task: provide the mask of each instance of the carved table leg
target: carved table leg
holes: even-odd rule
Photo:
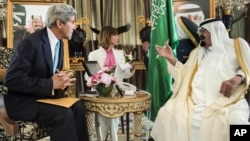
[[[134,115],[134,141],[141,141],[142,131],[141,132],[142,126],[142,121],[141,117],[142,111],[138,111],[140,112],[135,112]]]
[[[93,112],[86,111],[87,124],[89,136],[90,141],[94,141],[94,136],[93,138],[94,134],[93,123],[94,122],[93,119]]]
[[[100,125],[98,117],[98,113],[95,113],[95,123],[96,131],[98,139],[98,141],[103,141],[102,135],[101,132]]]

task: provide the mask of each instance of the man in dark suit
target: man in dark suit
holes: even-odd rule
[[[79,101],[75,103],[69,108],[37,102],[38,99],[51,98],[58,98],[63,96],[63,91],[69,86],[73,85],[75,78],[71,78],[68,74],[60,71],[63,66],[63,44],[62,39],[66,39],[70,40],[73,32],[76,14],[76,11],[73,7],[66,4],[54,4],[48,8],[46,20],[46,27],[41,30],[34,33],[20,42],[17,47],[14,53],[5,78],[4,83],[8,88],[8,93],[4,97],[7,112],[10,118],[14,120],[21,120],[35,122],[40,125],[49,126],[51,127],[50,137],[51,141],[87,141],[89,140],[83,103]],[[58,56],[55,50],[57,42],[60,42]]]
[[[143,58],[144,64],[147,70],[148,68],[149,55],[150,43],[151,25],[151,21],[148,19],[146,22],[146,26],[142,29],[140,31],[140,38],[142,43],[141,47],[143,51]]]

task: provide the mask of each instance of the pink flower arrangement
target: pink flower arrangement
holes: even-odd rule
[[[109,71],[105,71],[101,70],[102,71],[99,71],[92,76],[91,76],[89,80],[88,78],[87,85],[87,86],[91,87],[92,86],[101,85],[105,85],[105,87],[109,87],[109,86],[114,84],[117,83],[117,79],[114,75],[114,74]]]

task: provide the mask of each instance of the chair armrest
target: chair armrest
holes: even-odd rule
[[[7,113],[6,110],[4,103],[4,96],[2,95],[0,95],[0,123],[1,125],[8,135],[13,135],[11,136],[18,134],[19,132],[19,124],[18,124],[14,121],[9,118]]]
[[[8,88],[2,85],[0,85],[0,95],[4,95],[7,94],[8,89],[6,89]]]
[[[7,69],[0,69],[0,82],[3,82],[4,77]]]

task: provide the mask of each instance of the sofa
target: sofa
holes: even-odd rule
[[[33,141],[41,139],[48,136],[49,135],[50,127],[39,126],[37,123],[25,121],[14,121],[8,118],[8,116],[5,110],[4,103],[0,102],[0,140],[3,141]],[[9,64],[11,56],[12,56],[14,50],[10,48],[2,47],[0,47],[0,97],[3,98],[3,96],[7,93],[8,89],[4,86],[3,85],[3,80],[4,76]]]

